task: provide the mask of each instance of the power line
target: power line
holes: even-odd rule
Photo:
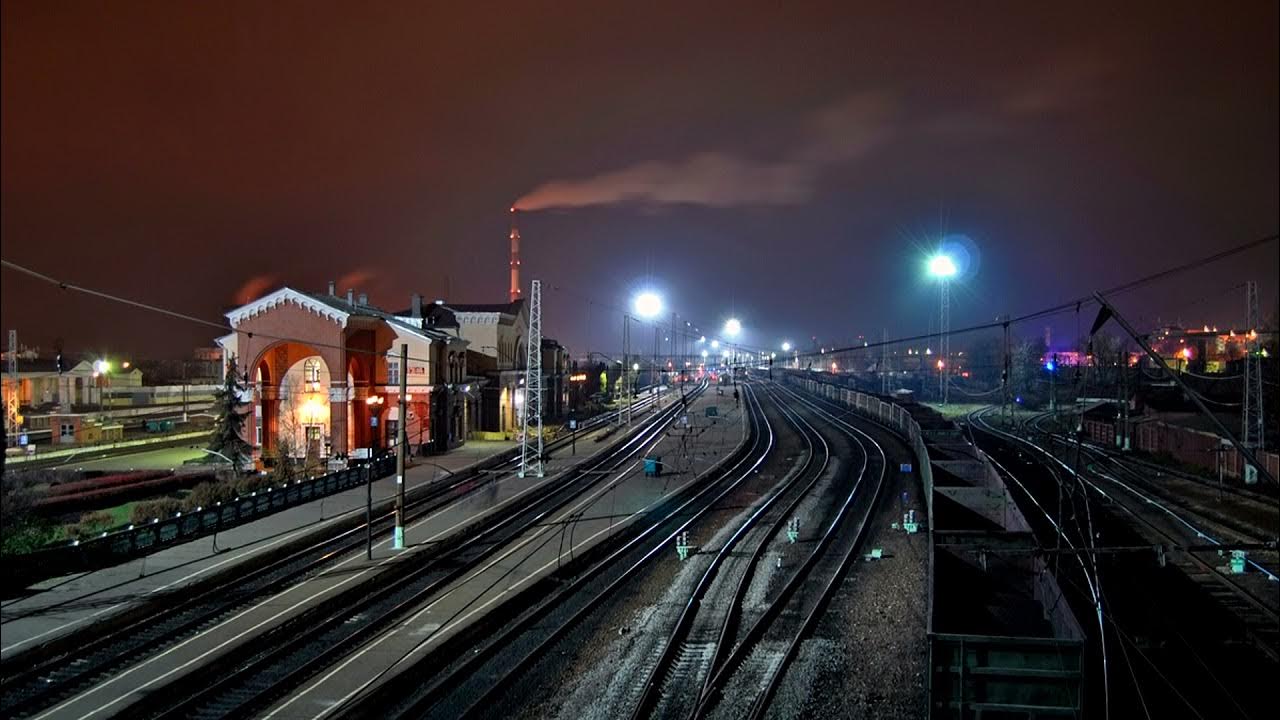
[[[1202,258],[1170,268],[1100,291],[1100,295],[1109,296],[1130,291],[1151,283],[1231,257],[1278,240],[1280,235],[1272,234]],[[1002,320],[949,330],[951,334],[961,334],[993,329],[1068,312],[1077,311],[1082,307],[1096,304],[1096,300],[1089,295],[1015,317],[1010,317]],[[821,354],[846,353],[889,345],[924,340],[936,337],[937,333],[927,333],[918,335],[833,349],[823,353],[811,352],[797,354],[801,357],[817,357]]]
[[[243,332],[250,338],[255,337],[287,342],[294,342],[316,348],[336,349],[350,353],[384,356],[389,353],[362,348],[326,343],[297,337],[281,336],[258,332],[241,331],[226,323],[218,323],[176,311],[98,290],[63,281],[7,260],[0,259],[0,264],[4,267],[54,285],[63,290],[69,290],[133,307],[158,313],[174,318],[195,323],[224,332]],[[410,357],[407,359],[430,363],[430,358]]]

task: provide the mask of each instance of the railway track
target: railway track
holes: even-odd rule
[[[5,717],[25,717],[95,685],[99,681],[221,621],[266,596],[318,574],[365,546],[367,533],[365,521],[359,520],[319,540],[309,537],[273,554],[264,562],[239,565],[236,572],[159,597],[108,621],[99,622],[63,639],[44,644],[6,660],[5,667],[19,670],[4,677],[0,712]],[[516,470],[518,462],[513,458],[484,473],[475,472],[458,475],[424,488],[425,492],[411,499],[406,509],[409,522],[429,514]],[[389,533],[394,521],[391,512],[373,518],[373,534]],[[615,412],[589,421],[588,430],[608,424]],[[567,437],[549,444],[548,452],[570,444]],[[483,474],[492,475],[486,482],[477,482]]]
[[[1280,659],[1280,616],[1274,606],[1274,598],[1269,602],[1219,567],[1199,556],[1205,547],[1227,544],[1206,527],[1207,523],[1183,505],[1175,506],[1144,487],[1148,480],[1141,471],[1086,444],[1081,444],[1081,453],[1090,460],[1079,478],[1087,488],[1129,518],[1148,535],[1157,539],[1171,550],[1170,559],[1206,594],[1242,622],[1246,634],[1257,648],[1274,662]],[[1076,470],[1036,443],[992,426],[985,418],[989,411],[978,410],[969,415],[970,426],[1003,440],[1029,449],[1052,467],[1076,477]],[[1255,560],[1248,560],[1250,568],[1266,578],[1273,589],[1278,578],[1274,571]],[[1274,543],[1274,538],[1264,537],[1255,540]]]
[[[809,636],[853,561],[859,557],[870,519],[880,499],[887,473],[884,449],[868,434],[843,419],[844,409],[835,414],[817,402],[783,386],[781,391],[816,414],[818,418],[861,449],[862,461],[855,480],[835,517],[827,526],[802,564],[787,580],[757,619],[739,638],[737,643],[703,685],[697,704],[687,716],[700,718],[712,714],[730,691],[739,707],[750,707],[745,716],[751,718],[764,717],[791,663],[797,656],[802,642]]]
[[[778,402],[778,409],[803,440],[806,446],[804,463],[788,476],[723,543],[697,581],[669,636],[648,664],[648,674],[629,703],[633,718],[686,716],[695,706],[715,670],[722,666],[734,642],[755,569],[772,542],[792,518],[795,510],[822,479],[831,462],[831,446],[814,427],[782,402]],[[708,597],[714,587],[726,598]]]
[[[644,450],[662,434],[681,408],[676,404],[648,418],[639,430],[620,447],[564,473],[560,480],[542,485],[507,512],[484,517],[433,547],[429,555],[415,554],[413,563],[397,563],[363,583],[332,596],[205,663],[200,671],[183,675],[123,709],[128,717],[199,718],[248,717],[358,646],[381,633],[433,595],[477,566],[501,545],[525,531]]]
[[[745,396],[753,427],[749,441],[736,453],[689,484],[686,490],[660,505],[624,534],[593,548],[594,554],[581,558],[587,569],[531,589],[511,602],[516,606],[473,625],[345,709],[345,716],[388,718],[417,717],[473,718],[497,707],[498,698],[517,683],[533,665],[546,657],[573,627],[577,627],[599,606],[619,592],[661,552],[668,551],[677,536],[709,512],[722,499],[747,480],[774,447],[774,433],[754,392],[747,388]]]

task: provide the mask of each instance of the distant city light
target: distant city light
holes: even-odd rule
[[[782,352],[790,352],[792,348],[792,343],[784,341],[781,346]]]
[[[1050,372],[1053,372],[1056,368],[1056,364],[1051,360],[1045,362],[1045,369]]]

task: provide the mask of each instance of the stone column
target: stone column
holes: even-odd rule
[[[347,426],[349,406],[349,390],[345,381],[330,381],[329,388],[330,420],[329,427],[331,455],[346,455],[350,452],[347,443],[348,435]]]
[[[262,439],[261,454],[266,455],[274,452],[277,446],[277,440],[280,400],[280,386],[263,383],[258,388],[259,399],[262,410]],[[246,417],[245,428],[246,439],[252,444],[254,438],[254,423],[256,422],[252,409]]]

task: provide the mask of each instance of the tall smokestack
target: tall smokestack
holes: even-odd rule
[[[521,296],[519,273],[520,264],[519,253],[519,245],[520,237],[517,225],[517,209],[513,205],[510,209],[511,224],[510,229],[510,258],[509,262],[510,274],[510,282],[509,297],[511,302],[518,300]]]

